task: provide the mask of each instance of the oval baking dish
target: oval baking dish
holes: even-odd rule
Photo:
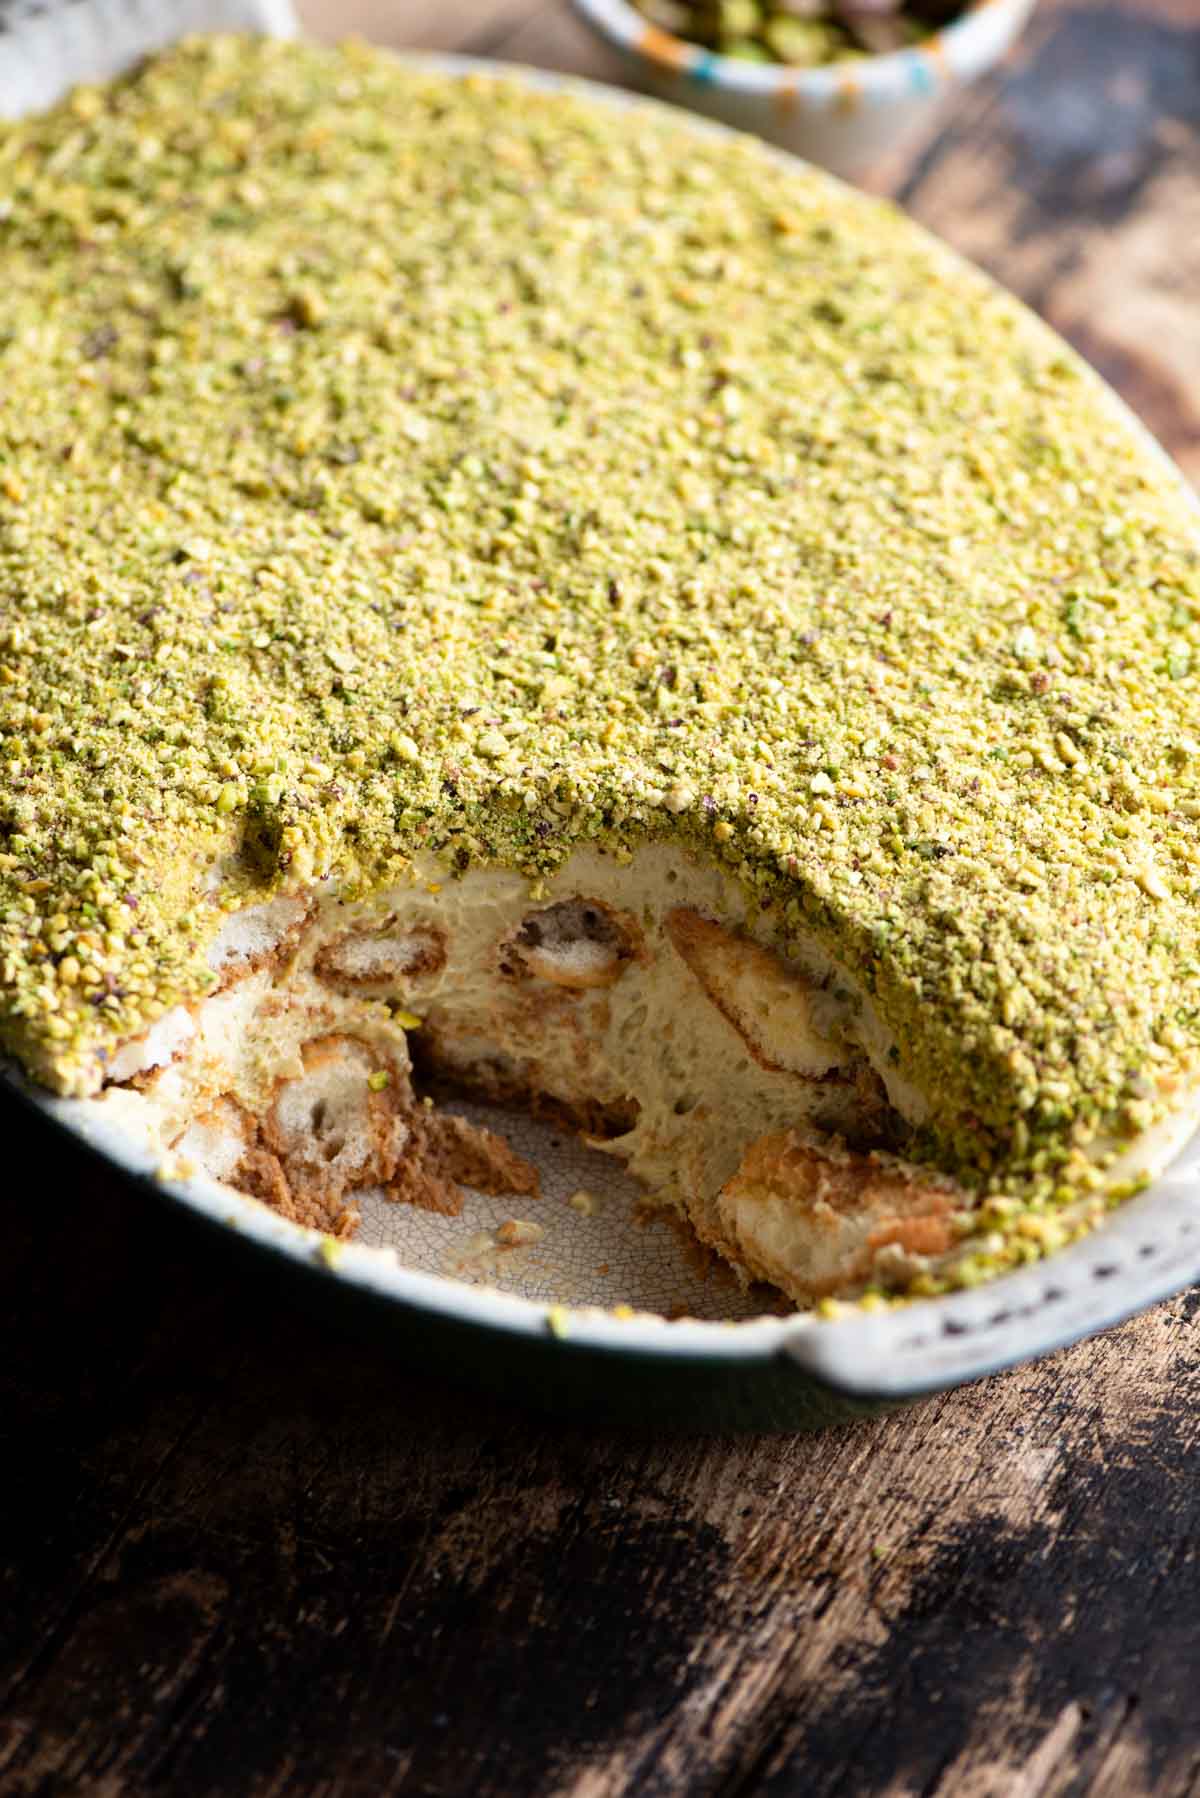
[[[1095,1234],[987,1286],[828,1320],[810,1314],[747,1316],[745,1303],[682,1273],[677,1291],[626,1303],[605,1305],[591,1276],[579,1276],[588,1206],[576,1208],[580,1236],[545,1249],[524,1293],[496,1289],[486,1259],[460,1279],[436,1270],[447,1265],[442,1241],[422,1238],[410,1266],[378,1242],[335,1244],[200,1174],[185,1180],[164,1176],[159,1160],[78,1100],[51,1097],[8,1070],[5,1083],[27,1129],[57,1128],[208,1228],[222,1229],[249,1254],[294,1279],[300,1292],[317,1306],[332,1305],[376,1330],[405,1355],[482,1382],[508,1395],[575,1410],[587,1408],[648,1423],[708,1427],[802,1428],[958,1384],[1100,1330],[1200,1277],[1200,1203],[1194,1195],[1196,1150],[1190,1144],[1148,1190],[1116,1211]],[[508,78],[540,88],[565,88],[617,107],[653,105],[597,86],[510,68]],[[554,1137],[533,1142],[556,1165],[565,1197],[573,1182],[599,1178]],[[683,1259],[676,1244],[656,1239],[646,1263],[663,1269]],[[420,60],[457,75],[497,67],[454,57]],[[617,1185],[606,1205],[610,1225],[629,1198]],[[597,1230],[594,1240],[615,1256],[619,1239]],[[692,121],[689,128],[711,134],[723,128]],[[1179,479],[1164,458],[1163,479]]]

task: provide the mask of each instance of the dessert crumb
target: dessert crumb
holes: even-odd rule
[[[542,1226],[534,1222],[510,1218],[500,1225],[496,1233],[497,1243],[503,1247],[525,1246],[540,1241],[545,1233]]]

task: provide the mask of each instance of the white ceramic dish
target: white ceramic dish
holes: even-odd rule
[[[9,1067],[0,1083],[34,1112],[192,1218],[292,1281],[300,1296],[370,1332],[409,1363],[459,1375],[515,1398],[656,1427],[809,1429],[966,1383],[1100,1331],[1200,1279],[1200,1135],[1193,1138],[1165,1176],[1114,1214],[1103,1230],[1051,1258],[986,1286],[884,1312],[822,1322],[810,1315],[751,1315],[753,1301],[719,1273],[705,1277],[687,1257],[674,1231],[638,1229],[631,1220],[631,1188],[608,1166],[598,1182],[596,1158],[527,1125],[522,1147],[543,1165],[546,1191],[529,1214],[549,1224],[546,1244],[481,1270],[509,1289],[435,1271],[466,1259],[491,1201],[479,1199],[451,1223],[397,1205],[367,1213],[367,1240],[329,1251],[329,1240],[200,1175],[185,1182],[158,1179],[155,1157],[80,1102],[57,1099],[29,1086]],[[599,1302],[610,1282],[609,1301],[626,1296],[701,1313],[674,1322],[649,1312],[617,1317],[598,1304],[570,1304],[584,1290]],[[582,1181],[603,1188],[600,1217],[585,1222],[564,1208],[564,1197]]]
[[[329,1299],[428,1366],[460,1371],[512,1394],[634,1417],[655,1425],[804,1427],[969,1381],[1099,1331],[1200,1278],[1200,1136],[1194,1137],[1150,1189],[1120,1209],[1095,1236],[989,1286],[875,1314],[822,1323],[809,1316],[752,1315],[754,1302],[717,1276],[701,1277],[669,1230],[635,1231],[630,1221],[631,1189],[610,1166],[522,1125],[548,1176],[540,1221],[554,1223],[536,1254],[464,1268],[462,1255],[491,1219],[484,1200],[461,1220],[461,1243],[443,1222],[397,1205],[369,1216],[366,1241],[330,1253],[327,1241],[201,1176],[185,1182],[157,1179],[156,1158],[80,1102],[52,1098],[8,1068],[1,1084],[25,1113],[22,1128],[59,1128],[189,1216],[222,1232],[277,1272],[287,1272],[315,1300]],[[647,105],[611,89],[528,70],[508,69],[508,76],[542,88],[569,87],[612,105]],[[591,1234],[564,1202],[576,1185],[610,1185]],[[463,58],[424,59],[454,73],[494,66]],[[249,5],[239,22],[284,25],[273,4],[265,17]],[[58,83],[59,90],[88,72],[76,60]],[[681,1322],[648,1313],[650,1307],[692,1313]],[[618,1302],[632,1304],[634,1316],[613,1316]],[[0,66],[6,46],[0,12]],[[722,129],[694,120],[696,130]]]
[[[930,123],[948,92],[973,79],[1000,60],[1030,16],[1037,0],[978,0],[958,20],[917,47],[809,70],[763,65],[723,57],[655,29],[628,0],[573,0],[576,12],[626,61],[630,83],[663,99],[688,107],[734,128],[753,132],[840,175],[856,175]]]

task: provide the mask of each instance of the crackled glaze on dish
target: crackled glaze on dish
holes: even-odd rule
[[[492,82],[412,74],[379,54],[217,40],[172,51],[137,76],[0,134],[0,598],[2,602],[4,1039],[60,1090],[93,1091],[112,1057],[167,1009],[209,991],[212,913],[321,881],[363,896],[432,853],[448,874],[491,863],[544,881],[582,844],[627,863],[653,839],[724,867],[749,901],[755,934],[788,956],[813,942],[835,957],[883,1024],[895,1072],[929,1103],[914,1152],[993,1194],[990,1223],[1075,1198],[1101,1179],[1086,1149],[1097,1133],[1150,1124],[1188,1070],[1198,1032],[1200,793],[1194,662],[1200,602],[1196,528],[1182,494],[1059,342],[885,207],[773,161],[753,143],[705,142],[668,122]]]

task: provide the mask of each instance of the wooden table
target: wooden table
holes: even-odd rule
[[[81,1793],[545,1795],[926,1794],[967,1798],[1200,1791],[1200,1292],[1187,1295],[1091,1344],[884,1421],[812,1438],[662,1442],[551,1424],[447,1387],[312,1325],[169,1217],[55,1150],[8,1186],[3,1253],[4,1584],[0,1609],[0,1792]],[[1195,476],[1200,477],[1200,15],[1196,0],[1048,0],[1011,66],[960,104],[945,134],[877,180],[1034,303],[1115,381]],[[530,0],[315,0],[317,25],[606,73],[616,72],[560,6]]]

